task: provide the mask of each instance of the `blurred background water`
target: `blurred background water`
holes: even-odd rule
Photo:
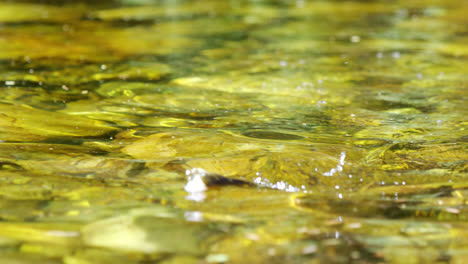
[[[466,194],[468,186],[467,117],[468,0],[368,1],[306,1],[257,0],[247,1],[129,0],[83,1],[49,0],[45,1],[0,1],[0,252],[0,263],[63,263],[68,264],[115,263],[463,263],[468,255]]]

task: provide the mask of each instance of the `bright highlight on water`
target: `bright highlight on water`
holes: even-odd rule
[[[465,263],[468,253],[466,196],[468,185],[467,119],[468,77],[468,2],[463,0],[367,1],[193,0],[16,1],[0,1],[0,263],[68,264],[231,263]]]

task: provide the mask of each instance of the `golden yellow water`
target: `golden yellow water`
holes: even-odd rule
[[[235,1],[203,0],[1,1],[0,13],[0,264],[65,264],[234,263],[464,263],[468,257],[468,131],[468,0],[363,1],[283,1],[279,0]]]

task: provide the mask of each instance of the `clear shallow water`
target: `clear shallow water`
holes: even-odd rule
[[[465,195],[468,186],[467,171],[467,36],[466,1],[202,1],[123,1],[93,3],[64,1],[0,1],[0,152],[0,260],[4,263],[318,263],[462,263],[467,256]]]

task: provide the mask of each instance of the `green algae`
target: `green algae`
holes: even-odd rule
[[[110,0],[97,3],[87,1],[0,2],[0,138],[0,263],[62,263],[66,264],[121,263],[464,263],[467,253],[466,208],[468,161],[467,125],[467,22],[465,1],[215,1],[194,1]]]

